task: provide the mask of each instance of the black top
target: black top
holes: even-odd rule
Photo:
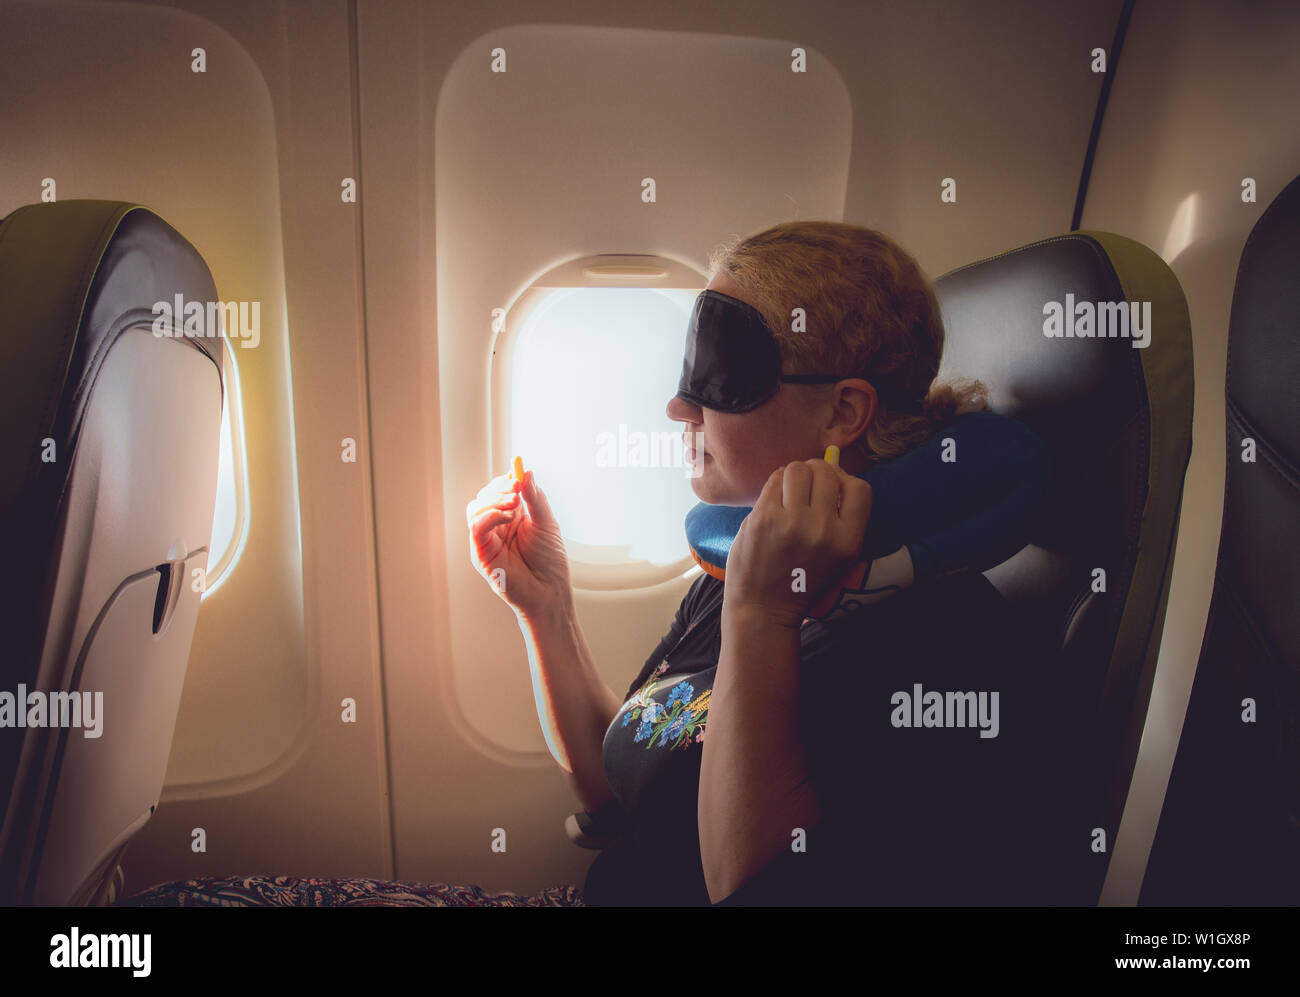
[[[1049,717],[1048,703],[1038,702],[1039,677],[1017,636],[1009,606],[981,573],[961,572],[906,591],[836,623],[806,622],[801,634],[800,721],[809,770],[823,817],[807,831],[804,850],[784,852],[719,905],[935,905],[1039,902],[1046,831],[1038,820],[1041,780],[1052,776],[1033,724]],[[624,838],[596,858],[583,889],[590,905],[709,905],[699,848],[697,810],[700,764],[712,686],[720,651],[723,583],[702,574],[684,597],[672,626],[629,687],[623,709],[608,729],[603,746],[604,769],[616,798],[595,815],[599,822],[625,823]],[[974,706],[985,692],[983,720],[973,707],[966,726],[936,726],[945,713],[956,722],[959,699],[946,693],[975,692],[959,701]],[[906,706],[899,692],[919,701]]]

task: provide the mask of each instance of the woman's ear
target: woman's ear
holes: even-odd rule
[[[832,410],[827,426],[828,436],[827,443],[836,445],[845,450],[865,433],[878,409],[878,398],[874,387],[865,379],[853,378],[838,382],[833,385]]]

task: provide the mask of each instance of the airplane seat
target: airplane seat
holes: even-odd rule
[[[187,333],[184,302],[213,318],[217,296],[211,273],[194,247],[154,212],[139,205],[105,200],[74,200],[21,206],[0,220],[0,366],[8,383],[0,394],[5,430],[0,470],[8,592],[0,617],[6,651],[0,671],[0,798],[6,802],[0,833],[0,904],[79,905],[111,902],[122,883],[119,861],[131,838],[148,820],[159,800],[199,606],[215,505],[223,395],[221,341],[195,319]],[[156,302],[177,307],[174,317],[155,313]]]
[[[1223,517],[1212,596],[1200,655],[1165,800],[1139,898],[1140,906],[1293,906],[1300,897],[1300,632],[1294,616],[1300,593],[1300,359],[1296,341],[1300,299],[1300,180],[1298,176],[1274,199],[1255,224],[1242,250],[1229,320],[1226,387],[1226,464]]]
[[[1010,603],[1031,659],[1049,670],[1037,728],[1050,774],[1059,839],[1044,845],[1059,858],[1060,903],[1096,904],[1124,806],[1146,714],[1165,615],[1185,472],[1190,455],[1193,396],[1192,340],[1185,299],[1177,279],[1160,257],[1140,243],[1111,233],[1078,230],[1020,247],[951,271],[935,281],[947,333],[941,378],[974,377],[988,385],[991,409],[1022,421],[1044,441],[1052,463],[1050,485],[1028,547],[984,574]],[[1132,302],[1127,315],[1103,305]]]

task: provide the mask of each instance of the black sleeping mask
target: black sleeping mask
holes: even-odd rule
[[[677,397],[702,407],[730,413],[744,413],[756,408],[774,396],[782,383],[832,383],[844,378],[836,375],[784,375],[781,371],[781,357],[776,339],[760,313],[747,303],[713,290],[704,290],[695,301],[686,340],[683,366]]]

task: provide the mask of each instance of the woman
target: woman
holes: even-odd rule
[[[1009,799],[1002,772],[1016,747],[954,740],[946,730],[903,743],[879,705],[923,676],[932,688],[965,689],[995,668],[1015,682],[1013,655],[995,646],[1005,635],[1005,605],[978,572],[947,580],[827,627],[803,618],[817,597],[858,558],[871,508],[870,487],[853,475],[910,451],[961,413],[986,409],[982,385],[935,386],[945,337],[935,294],[914,260],[880,232],[843,224],[803,222],[778,225],[714,253],[708,299],[731,316],[759,315],[781,355],[772,393],[758,403],[745,341],[703,359],[690,342],[681,388],[666,410],[686,427],[694,491],[707,504],[755,507],[734,539],[723,583],[703,574],[684,598],[672,627],[622,698],[601,679],[578,624],[559,527],[530,470],[521,484],[504,475],[491,481],[467,509],[474,563],[487,579],[503,568],[509,584],[497,592],[514,609],[527,645],[538,711],[551,750],[584,808],[606,826],[622,821],[625,839],[596,859],[584,888],[589,904],[980,902],[1003,883],[1005,869],[988,855],[1007,841],[990,822]],[[843,454],[838,468],[820,458],[832,444]],[[901,869],[914,859],[926,867],[917,877]],[[801,590],[790,581],[796,567],[808,580]]]

